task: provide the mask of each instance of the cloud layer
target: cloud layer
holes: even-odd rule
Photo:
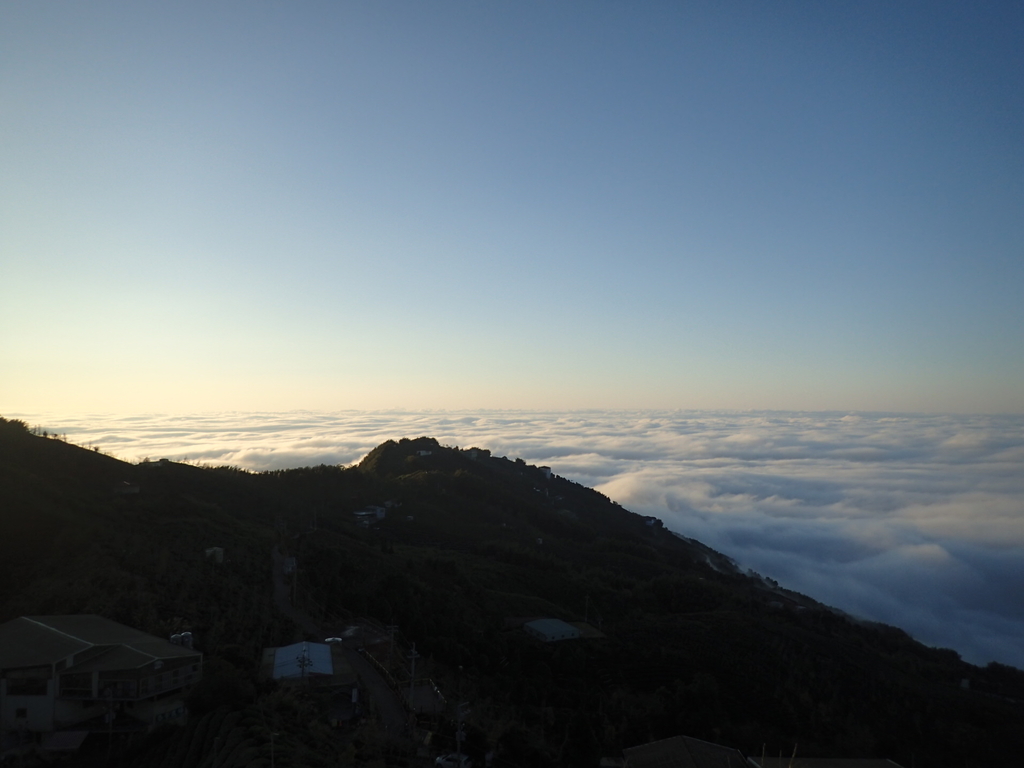
[[[260,470],[324,463],[351,464],[383,440],[429,435],[448,445],[485,447],[494,453],[550,466],[559,474],[596,488],[635,512],[659,516],[670,529],[713,546],[745,566],[854,615],[897,625],[928,644],[952,647],[975,664],[994,660],[1024,668],[1024,449],[1024,416],[931,416],[880,414],[687,412],[398,412],[285,413],[66,418],[52,414],[11,414],[128,460],[165,457]]]

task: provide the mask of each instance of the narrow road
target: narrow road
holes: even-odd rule
[[[409,724],[409,719],[394,692],[371,664],[358,652],[349,648],[345,648],[346,657],[354,670],[368,690],[369,696],[376,706],[388,736],[393,738],[397,738],[405,735]]]
[[[284,578],[284,566],[285,558],[276,545],[272,551],[273,569],[274,597],[275,605],[279,610],[290,618],[304,631],[322,639],[320,627],[309,615],[292,605],[290,597],[290,589]]]
[[[377,671],[363,656],[353,649],[344,647],[346,658],[364,686],[380,717],[388,737],[397,738],[405,734],[408,723],[407,715],[397,697]],[[290,618],[305,632],[322,639],[321,628],[310,616],[292,604],[290,598],[290,589],[284,578],[284,566],[285,558],[276,545],[272,552],[272,562],[275,606]]]

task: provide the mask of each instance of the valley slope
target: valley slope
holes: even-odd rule
[[[31,432],[17,421],[0,421],[0,621],[31,614],[96,613],[160,636],[189,627],[205,655],[205,680],[193,694],[189,728],[157,732],[122,757],[136,765],[232,765],[229,754],[213,755],[233,733],[247,743],[246,762],[269,764],[269,733],[277,733],[277,759],[296,765],[365,764],[419,765],[413,748],[383,739],[371,720],[354,731],[331,731],[318,696],[261,683],[255,678],[262,648],[304,638],[301,629],[274,607],[271,553],[276,545],[298,562],[295,604],[332,631],[365,620],[398,626],[397,660],[415,643],[420,667],[452,702],[471,701],[466,738],[470,755],[495,750],[495,765],[593,765],[625,748],[680,733],[737,747],[748,754],[789,754],[797,743],[801,756],[888,757],[903,765],[1006,765],[1024,753],[1024,673],[1001,665],[971,666],[952,651],[924,647],[896,628],[860,622],[755,575],[742,573],[726,556],[623,508],[597,492],[520,461],[491,456],[487,450],[446,447],[429,438],[384,443],[354,467],[324,466],[264,473],[153,461],[134,465]],[[523,621],[541,617],[584,623],[586,639],[544,644],[521,631]],[[451,708],[445,717],[421,721],[438,752],[453,747]],[[352,512],[389,501],[384,518],[365,525]],[[203,555],[214,545],[225,548],[225,563],[214,563]]]

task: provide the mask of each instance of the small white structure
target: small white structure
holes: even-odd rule
[[[206,559],[218,563],[223,563],[224,559],[224,549],[221,547],[210,547],[205,549],[205,555]]]
[[[581,630],[574,626],[558,619],[549,618],[531,621],[524,624],[523,629],[530,635],[544,642],[552,642],[571,639],[579,639]]]
[[[550,467],[542,466],[538,468],[544,475],[546,479],[550,480],[552,475],[552,471]]]
[[[385,518],[387,509],[383,506],[371,505],[359,510],[353,512],[353,515],[360,520],[381,520]]]
[[[417,450],[417,455],[421,457],[428,456],[432,454],[432,451],[428,450]]]

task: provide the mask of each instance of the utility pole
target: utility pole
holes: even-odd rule
[[[392,667],[392,661],[394,645],[394,637],[395,633],[398,629],[398,625],[390,624],[386,626],[390,636],[390,641],[388,659],[387,669],[390,675]]]
[[[112,744],[112,736],[114,715],[113,706],[113,689],[109,685],[104,692],[107,698],[107,712],[106,717],[108,725],[108,739],[107,762],[109,763],[111,754]]]
[[[307,675],[307,669],[312,666],[313,662],[308,655],[308,647],[306,643],[303,643],[303,647],[301,655],[297,658],[297,662],[300,668],[301,677],[305,678]]]
[[[457,729],[456,733],[457,753],[457,768],[463,768],[462,743],[465,737],[464,724],[465,715],[469,713],[469,702],[463,702],[457,705]]]
[[[416,659],[421,656],[416,652],[415,643],[412,644],[412,649],[409,655],[411,662],[410,687],[409,700],[410,709],[413,709],[413,701],[415,682],[415,667]]]
[[[295,607],[296,605],[297,591],[297,560],[296,563],[291,575],[292,575],[292,606]]]

